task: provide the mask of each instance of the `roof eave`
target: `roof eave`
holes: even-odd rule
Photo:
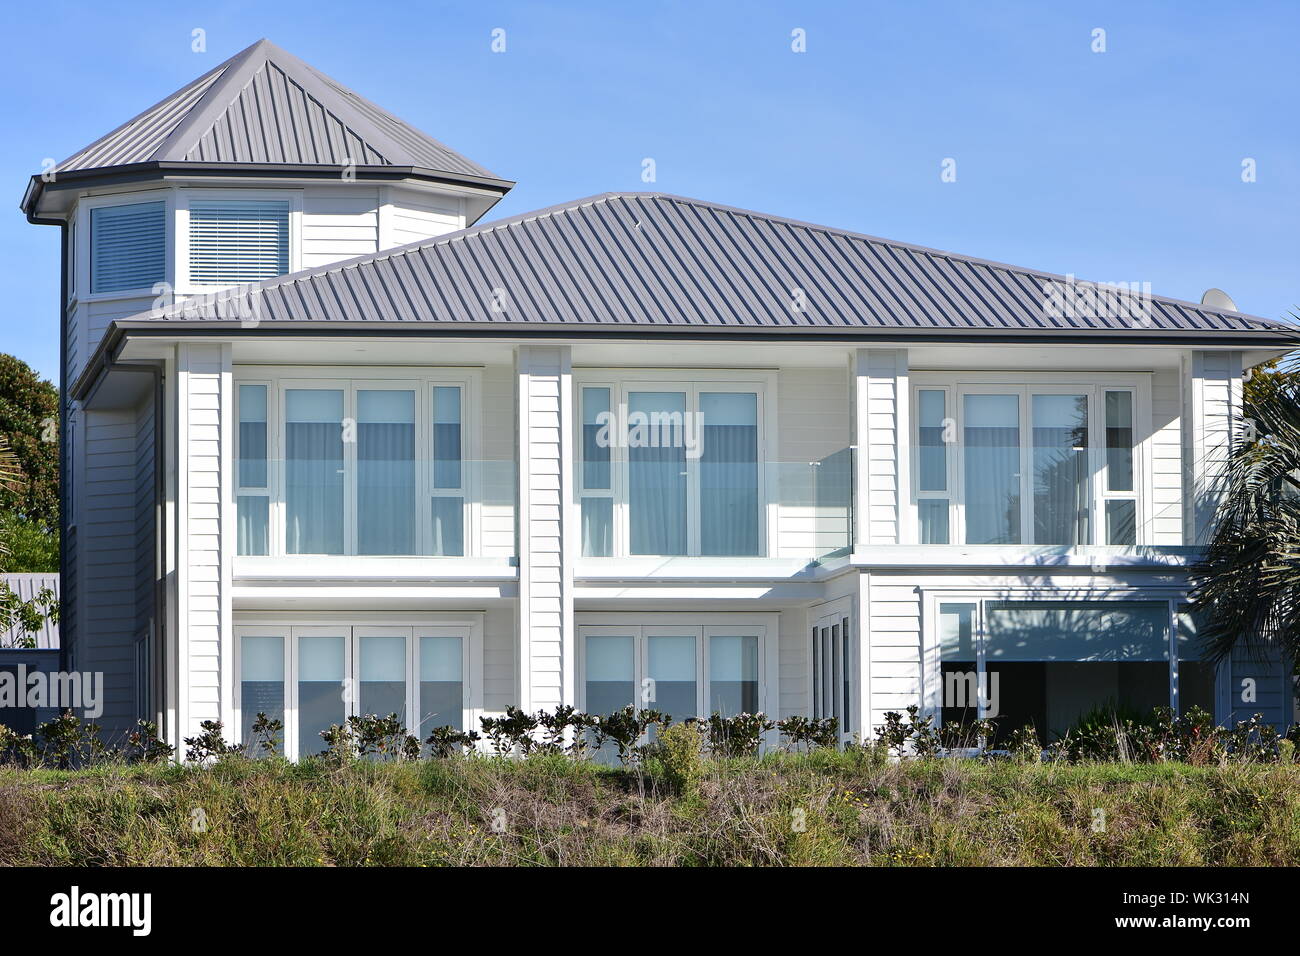
[[[132,183],[164,178],[186,176],[198,178],[226,176],[236,174],[272,179],[283,178],[338,179],[341,168],[335,165],[236,163],[193,163],[169,161],[152,161],[119,166],[56,172],[48,179],[41,175],[32,175],[20,205],[29,222],[39,224],[59,221],[38,216],[40,198],[49,190],[76,189],[98,184]],[[474,189],[503,196],[516,184],[512,181],[414,166],[358,166],[348,171],[361,181],[415,179],[443,185]]]

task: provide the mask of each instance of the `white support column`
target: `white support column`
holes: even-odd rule
[[[548,347],[521,346],[516,355],[519,527],[519,706],[526,710],[548,709],[575,701],[575,636],[572,585],[572,554],[576,536],[572,487],[573,437],[571,354],[568,346]]]
[[[1215,511],[1223,493],[1223,484],[1229,452],[1240,427],[1242,403],[1242,353],[1235,351],[1192,351],[1184,361],[1184,395],[1187,403],[1185,448],[1188,455],[1185,470],[1185,495],[1190,505],[1184,512],[1187,523],[1187,544],[1205,544],[1213,524]]]
[[[858,349],[851,356],[855,458],[855,550],[861,552],[873,545],[907,543],[915,540],[911,509],[907,507],[907,496],[910,485],[910,467],[907,439],[909,424],[908,354],[906,349]]]
[[[176,578],[177,630],[175,636],[179,682],[177,748],[184,746],[179,738],[196,735],[203,720],[222,720],[231,739],[238,732],[232,727],[233,649],[231,586],[234,533],[231,349],[230,343],[178,345],[176,368]]]

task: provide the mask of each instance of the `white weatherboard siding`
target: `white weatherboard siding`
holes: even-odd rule
[[[571,356],[568,348],[519,347],[517,354],[517,379],[519,451],[519,602],[520,699],[523,709],[551,708],[573,700],[575,634],[574,630],[571,555],[576,531],[569,521],[573,447],[571,432]]]
[[[779,432],[777,461],[768,465],[767,471],[780,496],[777,557],[806,557],[816,555],[818,548],[818,510],[813,503],[815,473],[811,464],[846,448],[850,443],[849,389],[847,375],[832,369],[784,369],[779,372],[778,403]]]
[[[857,452],[855,475],[858,498],[855,512],[856,546],[897,544],[909,541],[910,509],[906,508],[902,493],[910,487],[906,437],[908,433],[908,354],[906,349],[857,349],[852,357],[854,436]]]
[[[1219,722],[1228,726],[1257,714],[1281,731],[1294,721],[1292,682],[1285,678],[1281,664],[1276,661],[1259,660],[1243,650],[1235,650],[1228,665],[1223,668],[1218,689]]]
[[[376,187],[309,187],[303,192],[301,253],[301,268],[313,268],[379,251],[379,212],[380,190]]]
[[[105,411],[85,410],[79,413],[83,472],[78,489],[82,498],[77,508],[77,531],[78,555],[74,652],[76,669],[104,674],[104,712],[99,722],[110,739],[129,730],[135,719],[134,640],[136,629],[136,526],[137,462],[139,455],[137,414],[129,409]]]
[[[230,727],[231,563],[235,545],[231,481],[232,460],[230,439],[232,402],[231,350],[229,345],[182,345],[177,349],[177,437],[178,442],[177,521],[178,546],[177,607],[181,630],[178,652],[181,688],[180,712],[181,736],[197,735],[202,720],[222,720]]]
[[[518,661],[516,625],[514,608],[494,605],[487,610],[484,617],[483,662],[483,710],[489,714],[501,714],[507,706],[516,704],[519,700],[516,677]],[[479,730],[475,727],[466,729]]]
[[[392,186],[386,197],[383,248],[402,245],[442,235],[463,228],[465,224],[463,202],[459,198]]]
[[[810,612],[802,608],[785,610],[780,613],[778,658],[779,674],[779,714],[773,715],[782,719],[792,716],[805,716],[809,714],[808,685],[809,676],[808,661],[810,638]]]

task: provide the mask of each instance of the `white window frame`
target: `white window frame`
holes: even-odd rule
[[[348,716],[360,715],[359,647],[362,636],[401,636],[406,638],[407,732],[419,733],[419,645],[421,637],[459,637],[462,641],[462,725],[467,731],[479,729],[478,718],[483,715],[483,613],[463,613],[430,615],[377,613],[365,616],[283,612],[272,614],[240,615],[235,623],[231,686],[233,694],[230,737],[238,737],[243,727],[241,664],[242,637],[284,637],[285,709],[282,752],[288,759],[298,759],[299,724],[297,702],[298,638],[304,636],[336,636],[345,638],[345,662],[344,679],[350,692],[344,712]]]
[[[941,604],[972,604],[976,606],[973,639],[975,643],[977,673],[985,674],[984,643],[985,607],[990,603],[1009,603],[1060,602],[1101,607],[1117,603],[1140,603],[1163,604],[1167,609],[1166,619],[1169,675],[1169,705],[1182,712],[1178,691],[1179,664],[1178,647],[1178,613],[1187,603],[1185,589],[1172,586],[1128,587],[1124,586],[1061,588],[995,585],[970,585],[953,588],[922,588],[922,679],[921,702],[923,714],[933,716],[936,726],[942,725],[942,701],[943,687],[940,639],[938,632],[939,608]],[[981,698],[977,716],[985,717],[985,705]]]
[[[843,713],[847,702],[850,720],[840,722],[837,732],[842,743],[852,741],[857,727],[863,724],[859,641],[854,634],[854,606],[851,598],[845,597],[810,608],[808,615],[808,633],[805,645],[807,712],[809,717],[819,718]],[[835,699],[830,708],[818,705],[817,684],[817,669],[822,670],[821,681],[825,685],[828,664],[833,680],[835,657],[840,658],[840,681],[832,681]],[[840,642],[833,650],[833,655],[829,663],[818,650],[821,646],[823,628],[840,627]],[[844,701],[844,679],[846,675],[850,685],[850,698]],[[844,655],[846,641],[848,654]]]
[[[88,303],[113,300],[164,297],[171,301],[158,287],[170,282],[175,275],[176,263],[176,189],[151,189],[82,198],[78,202],[75,218],[79,225],[77,231],[75,257],[79,274],[76,287],[82,291],[74,296],[76,301]],[[91,280],[92,210],[106,207],[138,204],[161,201],[164,205],[164,275],[149,286],[103,292],[93,292]]]
[[[267,385],[268,477],[269,513],[268,555],[252,555],[240,557],[304,560],[345,557],[363,560],[397,557],[418,557],[454,560],[481,554],[482,500],[480,402],[482,372],[478,368],[342,367],[326,368],[235,366],[233,384],[237,435],[239,385]],[[355,421],[357,390],[395,390],[416,392],[416,519],[418,523],[415,555],[356,555],[356,444],[344,444],[344,555],[287,554],[285,536],[285,470],[283,466],[286,390],[296,388],[344,391],[344,417]],[[452,386],[461,388],[461,439],[462,489],[454,494],[463,498],[464,555],[432,556],[431,497],[435,494],[449,494],[449,489],[433,489],[432,434],[433,387]],[[238,473],[238,450],[236,446],[236,481]]]
[[[908,439],[912,458],[911,521],[919,542],[920,500],[949,499],[949,545],[965,545],[964,426],[964,396],[971,394],[1018,394],[1020,407],[1021,541],[1008,547],[1133,547],[1151,544],[1153,531],[1150,525],[1153,496],[1151,480],[1151,374],[1146,372],[1062,372],[1058,373],[912,372],[910,400],[918,408],[920,391],[943,391],[945,396],[945,420],[953,421],[957,439],[947,450],[947,493],[919,490],[919,416],[913,414]],[[1078,545],[1041,545],[1033,542],[1032,401],[1033,394],[1088,394],[1089,423],[1089,524],[1091,541]],[[1134,491],[1130,492],[1108,491],[1105,425],[1105,392],[1126,391],[1132,394]],[[1105,504],[1106,500],[1134,500],[1136,509],[1136,539],[1134,545],[1108,545],[1105,541]]]
[[[579,709],[586,710],[586,636],[617,636],[633,638],[634,675],[633,686],[638,705],[648,670],[648,636],[695,636],[696,643],[697,714],[672,714],[675,723],[691,716],[707,717],[711,682],[708,642],[712,637],[753,636],[758,639],[758,708],[774,720],[779,716],[779,613],[738,614],[734,613],[609,613],[585,612],[575,615],[577,638],[575,678],[576,695]],[[646,703],[638,709],[655,709],[655,703]],[[770,745],[776,742],[770,733]]]
[[[176,190],[174,221],[175,249],[175,287],[177,294],[188,296],[205,295],[237,287],[247,283],[213,284],[193,284],[190,279],[190,242],[189,227],[190,205],[193,200],[210,201],[287,201],[289,205],[288,236],[288,270],[286,275],[301,270],[302,254],[303,189],[242,189],[191,187]]]
[[[733,557],[767,557],[776,555],[778,538],[779,490],[769,478],[767,465],[778,446],[777,373],[766,370],[734,369],[576,369],[573,378],[575,396],[572,425],[578,438],[574,443],[575,466],[579,479],[575,484],[575,503],[580,510],[582,497],[613,497],[613,553],[608,558],[639,558],[655,556],[630,553],[629,456],[622,440],[610,449],[611,489],[588,492],[580,487],[583,468],[582,417],[582,390],[587,387],[610,388],[611,413],[628,404],[630,392],[656,391],[685,393],[687,414],[698,412],[700,392],[751,392],[757,395],[758,429],[757,468],[760,515],[758,555]],[[699,459],[687,459],[687,542],[686,555],[665,555],[659,557],[716,559],[723,556],[700,555],[700,519]]]

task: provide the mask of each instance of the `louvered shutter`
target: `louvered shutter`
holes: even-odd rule
[[[243,200],[193,200],[189,208],[190,282],[197,285],[227,285],[257,281],[286,274],[289,270],[289,203],[285,201]]]
[[[151,288],[154,283],[165,280],[166,254],[165,204],[161,201],[101,207],[91,209],[91,293],[97,293]]]

